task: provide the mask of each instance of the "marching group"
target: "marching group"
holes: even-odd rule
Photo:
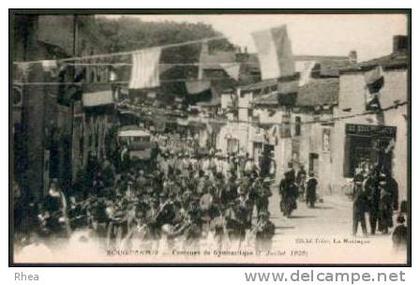
[[[275,232],[275,225],[270,219],[269,202],[273,187],[273,160],[269,155],[258,164],[247,155],[224,155],[219,152],[210,152],[202,154],[192,153],[184,150],[174,151],[168,150],[160,150],[153,164],[147,164],[147,168],[125,156],[120,157],[120,162],[116,164],[107,160],[100,162],[94,156],[90,156],[85,170],[79,174],[71,189],[61,190],[57,180],[51,181],[48,194],[40,204],[23,205],[27,211],[20,211],[19,202],[15,206],[15,221],[24,220],[29,221],[31,234],[51,241],[70,237],[73,232],[85,228],[107,248],[155,247],[160,241],[170,248],[180,243],[184,247],[198,247],[201,241],[210,239],[220,247],[234,243],[253,242],[256,250],[270,250]],[[367,236],[365,213],[369,214],[370,230],[373,235],[377,230],[386,234],[393,225],[393,210],[398,209],[398,186],[392,176],[375,168],[368,173],[356,172],[353,183],[353,235],[357,233],[358,223]],[[307,174],[303,165],[296,173],[291,164],[278,185],[281,212],[287,219],[297,207],[297,201],[305,201],[309,208],[313,208],[317,199],[317,190],[318,182],[313,173]],[[396,228],[403,232],[392,238],[404,241],[404,229]],[[396,220],[403,224],[403,216]]]
[[[211,152],[204,154],[192,154],[182,151],[177,152],[166,150],[160,152],[151,169],[145,169],[137,162],[125,157],[121,157],[125,162],[116,167],[108,159],[101,163],[91,155],[84,172],[80,173],[71,189],[64,191],[60,189],[58,181],[54,180],[50,183],[49,192],[42,202],[33,206],[31,211],[33,232],[47,240],[57,240],[70,237],[71,233],[80,229],[88,229],[95,237],[100,239],[106,248],[129,248],[139,244],[144,247],[163,240],[169,248],[179,241],[186,247],[198,246],[201,241],[210,237],[219,246],[236,242],[240,245],[245,241],[252,242],[257,250],[270,250],[276,226],[270,221],[269,198],[272,194],[272,169],[263,164],[272,163],[270,159],[257,164],[249,156],[227,155]],[[313,175],[307,180],[303,167],[296,175],[293,169],[286,171],[279,187],[279,193],[281,197],[280,209],[287,218],[297,206],[296,200],[302,195],[301,188],[308,181],[307,201],[309,206],[313,206],[317,182]]]

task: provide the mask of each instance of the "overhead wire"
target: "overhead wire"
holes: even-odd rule
[[[196,40],[186,41],[178,43],[169,44],[150,47],[138,49],[130,51],[107,53],[91,55],[71,57],[67,58],[53,59],[58,62],[63,62],[80,61],[92,59],[108,58],[113,57],[128,56],[140,51],[159,48],[164,49],[177,47],[194,44],[206,42],[228,38],[225,36],[213,36],[215,37],[210,37]],[[12,63],[18,65],[21,64],[38,64],[43,62],[46,60],[35,60],[31,61],[15,61]]]

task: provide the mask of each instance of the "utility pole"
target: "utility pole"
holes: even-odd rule
[[[73,55],[74,57],[78,56],[78,15],[74,15],[73,18]]]
[[[70,179],[72,183],[75,177],[75,176],[73,172],[75,157],[74,145],[75,143],[74,124],[75,114],[75,110],[73,98],[70,98],[71,118],[71,132],[70,137],[71,141],[70,142],[71,146],[70,155],[70,162],[71,172]],[[78,32],[79,34],[78,27],[78,15],[74,15],[73,18],[73,57],[77,57],[78,55]],[[75,78],[76,73],[74,68],[72,73],[72,78]]]

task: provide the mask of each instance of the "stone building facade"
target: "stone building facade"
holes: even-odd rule
[[[349,118],[335,122],[332,143],[332,147],[334,160],[333,165],[334,172],[333,182],[336,188],[347,180],[351,179],[357,165],[362,160],[375,164],[381,162],[382,166],[386,171],[390,171],[398,182],[401,200],[406,198],[408,189],[408,147],[409,143],[408,122],[409,91],[408,86],[408,55],[407,46],[397,42],[405,39],[397,36],[394,43],[394,50],[392,54],[376,59],[358,64],[352,68],[342,71],[340,77],[340,89],[338,105],[334,109],[334,116],[340,117],[345,116]],[[380,110],[361,116],[356,115],[366,112],[366,74],[376,68],[382,69],[383,85],[379,95]]]

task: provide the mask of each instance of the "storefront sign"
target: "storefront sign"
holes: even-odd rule
[[[382,137],[395,137],[397,128],[396,127],[388,126],[369,125],[353,124],[346,124],[346,134],[349,135],[371,136]]]

